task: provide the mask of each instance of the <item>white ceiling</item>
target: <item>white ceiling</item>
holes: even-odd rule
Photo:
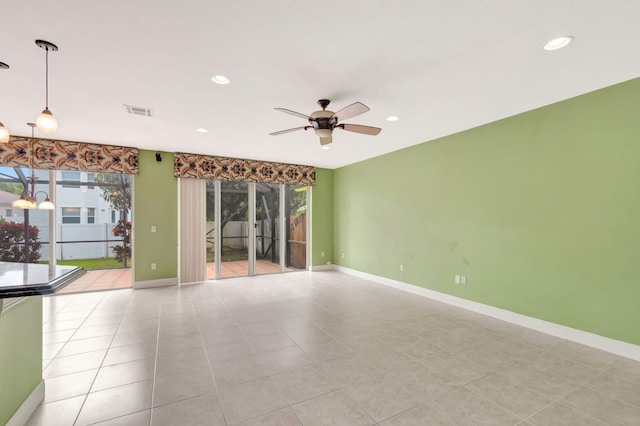
[[[640,76],[640,0],[400,0],[392,1],[370,0],[246,0],[242,1],[186,0],[33,1],[3,0],[0,30],[0,59],[12,68],[0,71],[0,119],[13,135],[29,135],[28,123],[44,108],[44,51],[33,43],[39,38],[58,44],[60,51],[50,54],[50,108],[60,123],[56,139],[126,145],[145,149],[201,153],[335,168],[423,142]],[[330,98],[333,112],[357,100],[367,105],[372,111],[344,122],[382,127],[382,133],[375,137],[335,130],[331,151],[322,150],[314,133],[302,131],[273,137],[269,132],[306,125],[305,120],[273,110],[277,106],[308,114],[318,109],[316,100]],[[541,48],[550,39],[568,33],[576,40],[565,49],[548,53]],[[152,108],[153,118],[128,115],[123,104]],[[209,77],[219,73],[232,79],[228,86],[213,85]],[[401,117],[397,122],[384,121],[389,114]],[[201,126],[210,130],[205,135],[194,131]]]

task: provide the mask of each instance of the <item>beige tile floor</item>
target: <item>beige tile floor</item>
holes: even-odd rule
[[[640,363],[337,272],[307,272],[224,280],[175,288],[113,291],[45,297],[44,302],[44,354],[45,400],[32,417],[28,425],[349,425],[565,425],[640,424]]]

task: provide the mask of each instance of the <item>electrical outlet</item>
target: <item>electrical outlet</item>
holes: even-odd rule
[[[463,275],[461,277],[461,284],[466,285],[467,281],[467,277]]]
[[[154,270],[156,270],[156,263],[152,263],[151,265],[151,269]]]
[[[340,257],[343,259],[345,258],[345,254],[343,253],[342,252]]]
[[[321,257],[325,257],[325,252],[323,251],[321,251]]]
[[[454,278],[456,284],[460,284],[461,280],[461,276],[457,274],[456,274]]]
[[[404,272],[404,265],[402,264],[400,264],[400,271],[403,272]]]
[[[154,233],[155,233],[157,228],[156,228],[155,224],[154,226],[151,226],[151,232]]]

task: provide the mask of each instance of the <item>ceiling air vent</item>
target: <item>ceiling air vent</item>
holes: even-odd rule
[[[144,116],[148,117],[152,117],[152,110],[149,108],[140,107],[129,105],[124,105],[124,106],[129,114]]]

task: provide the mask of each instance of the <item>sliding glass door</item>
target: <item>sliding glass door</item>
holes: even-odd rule
[[[237,182],[233,181],[206,181],[206,247],[207,279],[226,278],[307,269],[307,187],[277,184]]]
[[[215,188],[219,186],[220,182],[218,181],[206,180],[206,187],[205,206],[206,216],[205,236],[206,244],[206,279],[216,279],[216,245],[218,240],[216,231],[217,227],[216,225],[219,220],[216,214],[216,193],[220,190]]]
[[[277,184],[273,184],[255,183],[255,190],[256,201],[255,216],[256,242],[255,246],[256,254],[256,274],[265,274],[281,272],[280,256],[281,248],[280,249],[281,236],[280,231],[282,220],[280,216],[280,205],[281,185]]]
[[[285,264],[288,271],[307,269],[308,246],[307,241],[308,216],[307,211],[307,201],[308,187],[295,185],[285,185],[285,206],[287,207],[285,212],[286,248],[286,260]]]
[[[221,239],[220,254],[222,278],[244,276],[249,275],[249,233],[250,229],[249,212],[249,184],[245,182],[221,181],[221,218],[220,225]]]

